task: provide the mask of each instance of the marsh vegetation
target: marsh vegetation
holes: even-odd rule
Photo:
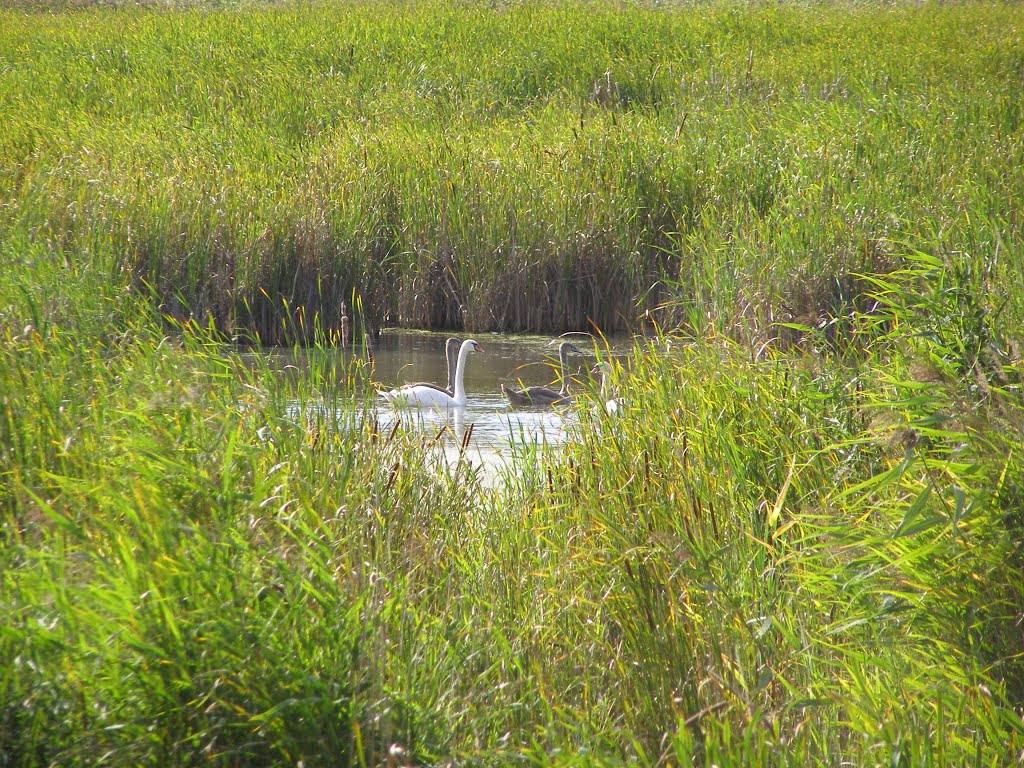
[[[1012,4],[397,4],[362,2],[106,7],[30,3],[0,11],[0,618],[0,765],[380,765],[397,743],[411,765],[1016,765],[1024,756],[1024,489],[1021,332],[1024,303],[1020,201],[1024,198],[1022,9]],[[379,417],[372,392],[380,382],[361,354],[335,365],[343,301],[353,341],[380,324],[486,330],[643,330],[607,381],[621,408],[610,418],[593,387],[574,405],[575,434],[556,451],[510,449],[508,469],[485,484],[477,467],[428,451],[431,435]],[[305,366],[297,376],[257,342],[285,342]]]
[[[323,329],[339,331],[342,313],[359,324],[504,331],[623,330],[645,309],[658,310],[660,323],[771,335],[774,321],[843,315],[864,291],[856,276],[898,266],[892,239],[963,256],[1021,307],[1020,202],[1023,197],[1020,14],[1012,4],[888,6],[870,4],[657,6],[609,4],[368,3],[251,5],[214,11],[90,10],[59,13],[2,12],[0,94],[0,223],[76,251],[117,253],[116,268],[153,287],[168,313],[211,320],[226,333],[259,333],[265,343],[309,341],[315,316]]]

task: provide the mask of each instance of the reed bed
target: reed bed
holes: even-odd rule
[[[312,319],[334,333],[382,324],[511,331],[622,330],[650,309],[664,325],[714,325],[733,336],[768,337],[777,321],[813,322],[856,306],[849,275],[899,267],[882,245],[893,237],[960,255],[1017,297],[1021,291],[1021,10],[1013,4],[703,4],[417,3],[406,5],[369,2],[91,8],[48,13],[0,10],[0,121],[0,232],[58,244],[76,261],[102,250],[120,253],[117,267],[154,289],[169,314],[288,344],[287,328],[312,341]],[[1018,297],[1007,309],[1021,318]]]
[[[1009,4],[822,5],[354,4],[104,7],[0,10],[0,552],[0,766],[103,765],[775,765],[1006,766],[1024,762],[1024,517],[1020,111],[1020,9]],[[334,343],[384,322],[483,329],[622,328],[644,311],[645,334],[608,381],[619,412],[610,417],[596,391],[577,402],[578,435],[557,456],[522,447],[487,489],[469,462],[444,463],[418,429],[379,429],[369,402],[373,374],[361,355],[338,367]],[[301,373],[256,341],[294,343]]]
[[[873,312],[855,317],[855,340],[840,349],[820,330],[817,353],[759,352],[713,331],[698,339],[659,334],[636,344],[628,370],[615,366],[610,384],[621,411],[609,418],[597,397],[578,403],[579,437],[555,457],[523,449],[489,492],[469,464],[444,465],[415,430],[380,431],[364,399],[371,374],[359,358],[340,369],[322,342],[305,350],[305,374],[283,368],[272,353],[225,349],[215,330],[191,322],[174,328],[107,256],[107,269],[83,268],[56,251],[23,242],[5,251],[0,288],[5,313],[0,366],[0,763],[11,766],[224,764],[229,765],[527,764],[552,765],[1011,765],[1024,756],[1024,664],[1021,659],[1022,559],[1021,368],[1013,337],[966,282],[949,291],[942,260],[921,252],[903,253],[909,267],[872,280]]]

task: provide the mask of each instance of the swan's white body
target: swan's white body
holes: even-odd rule
[[[451,337],[446,340],[445,349],[447,372],[447,382],[445,387],[427,382],[415,382],[404,386],[411,387],[423,386],[437,389],[450,395],[454,395],[454,384],[455,378],[456,360],[460,347],[461,342],[457,338]],[[397,390],[392,390],[392,392],[397,392]]]
[[[410,385],[380,393],[393,405],[401,407],[410,407],[448,409],[465,407],[467,400],[464,383],[466,361],[470,352],[482,351],[482,347],[472,339],[463,342],[460,348],[455,372],[454,393],[450,394],[433,386],[424,384]]]

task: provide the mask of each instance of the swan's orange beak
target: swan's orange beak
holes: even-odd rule
[[[476,344],[474,351],[477,352],[485,352],[484,348],[480,344]]]

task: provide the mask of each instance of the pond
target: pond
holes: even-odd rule
[[[464,459],[480,469],[485,482],[494,478],[509,456],[522,447],[558,448],[571,436],[573,421],[572,408],[535,407],[512,407],[501,393],[501,384],[517,387],[543,385],[558,389],[558,343],[569,339],[585,354],[569,356],[569,370],[575,392],[593,391],[589,371],[595,360],[595,339],[583,333],[557,338],[484,333],[472,336],[483,349],[468,356],[464,380],[468,399],[465,407],[447,412],[433,408],[396,409],[379,395],[374,402],[379,428],[387,431],[398,419],[406,426],[423,430],[430,438],[444,431],[437,445],[451,463],[457,461],[468,436]],[[431,382],[444,386],[447,379],[445,352],[446,333],[390,330],[381,334],[373,344],[374,364],[373,379],[380,391],[415,382]],[[612,354],[628,348],[629,340],[623,339],[610,344]],[[602,356],[609,354],[601,341]],[[471,337],[460,334],[460,340]]]

